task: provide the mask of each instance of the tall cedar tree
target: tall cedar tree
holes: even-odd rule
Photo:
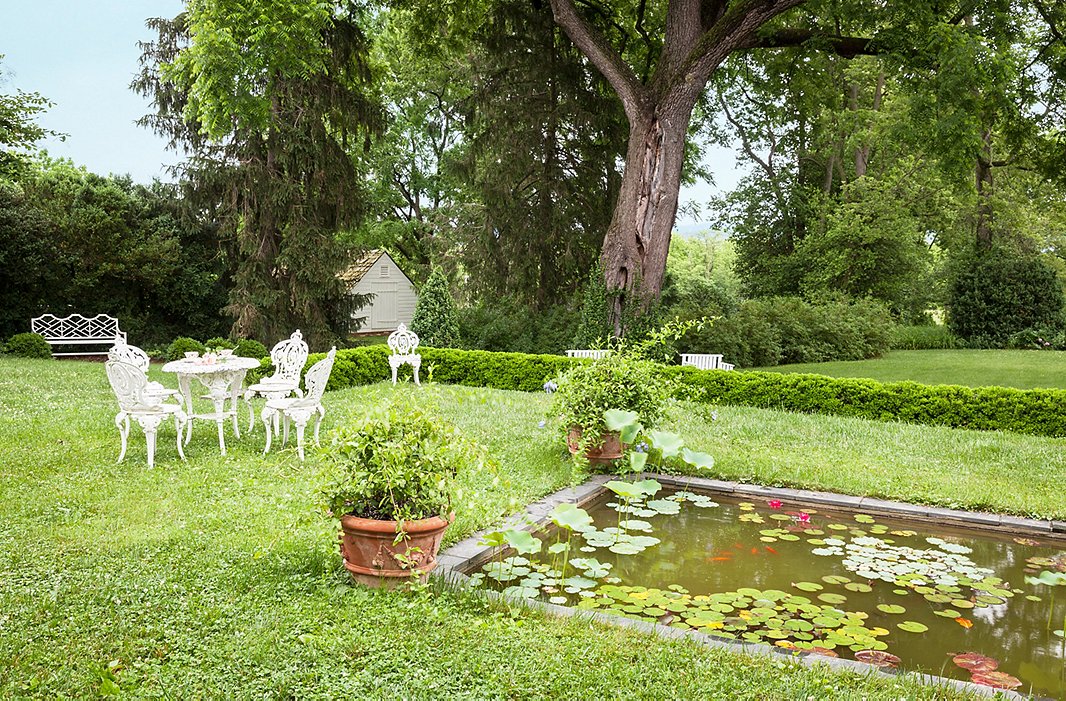
[[[299,326],[313,343],[323,345],[328,337],[348,331],[352,309],[335,273],[347,263],[344,249],[336,242],[336,232],[354,226],[365,213],[357,165],[350,152],[381,128],[382,109],[368,94],[367,41],[359,25],[359,7],[353,2],[307,4],[270,0],[244,5],[211,0],[196,0],[178,18],[148,21],[158,33],[157,41],[142,44],[142,70],[132,87],[152,99],[157,112],[141,120],[190,155],[180,170],[189,200],[210,220],[216,221],[233,265],[233,285],[226,310],[233,319],[233,335],[273,341]]]

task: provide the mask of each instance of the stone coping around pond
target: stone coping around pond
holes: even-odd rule
[[[665,485],[760,499],[792,500],[895,517],[1004,532],[1019,532],[1049,536],[1066,536],[1066,522],[1039,520],[910,504],[863,497],[797,489],[781,488],[695,477],[690,478],[654,473],[642,473],[639,478],[656,479]],[[608,625],[628,628],[667,639],[690,640],[710,648],[751,655],[775,656],[809,665],[823,664],[834,670],[871,674],[878,673],[878,668],[858,661],[812,654],[804,654],[773,646],[724,639],[694,630],[683,630],[655,622],[632,619],[515,597],[484,589],[473,589],[490,600],[522,606],[561,618],[580,618]],[[580,485],[565,488],[529,505],[524,512],[513,515],[491,530],[514,528],[533,528],[547,524],[549,515],[558,504],[570,502],[581,507],[603,495],[603,484],[618,477],[611,475],[596,475]],[[482,530],[453,545],[438,555],[438,566],[432,574],[454,585],[465,587],[469,581],[466,572],[479,568],[496,554],[496,548],[480,545],[480,541],[489,530]],[[1020,700],[1032,698],[1017,692],[993,688],[964,681],[917,672],[901,672],[928,685],[951,687],[961,691],[985,696]],[[881,674],[897,674],[897,670],[881,670]]]

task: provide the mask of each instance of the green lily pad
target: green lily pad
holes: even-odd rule
[[[934,612],[935,615],[945,618],[953,619],[957,618],[961,616],[960,612],[953,609],[946,609]]]
[[[802,591],[809,592],[821,591],[824,587],[819,584],[811,582],[797,582],[792,584],[792,586]]]
[[[901,614],[906,612],[905,607],[899,605],[891,604],[879,604],[876,608],[884,613],[891,614]]]
[[[928,631],[928,627],[921,623],[913,621],[905,621],[905,622],[897,624],[897,628],[898,628],[907,632],[918,633],[922,633]]]
[[[868,593],[872,591],[872,587],[864,583],[858,582],[849,582],[844,585],[845,589],[855,592],[862,593]]]
[[[845,603],[847,599],[847,597],[843,595],[834,593],[825,593],[817,596],[818,599],[828,604],[837,605]]]
[[[821,577],[821,580],[829,584],[846,584],[851,581],[849,577],[838,575],[829,575]]]

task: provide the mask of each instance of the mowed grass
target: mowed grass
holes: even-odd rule
[[[867,378],[887,382],[908,380],[928,384],[951,384],[975,387],[986,386],[1000,386],[1024,389],[1039,388],[1066,388],[1066,351],[988,350],[920,350],[916,351],[891,351],[880,358],[868,360],[785,365],[756,369],[771,372],[794,373],[809,373],[841,377]]]
[[[291,449],[261,456],[263,429],[230,444],[230,455],[221,458],[212,426],[198,425],[185,464],[177,460],[172,426],[161,430],[156,469],[146,468],[143,438],[135,427],[128,459],[118,466],[114,402],[100,364],[0,359],[0,669],[0,697],[91,697],[116,691],[133,698],[740,698],[964,698],[957,692],[918,684],[909,676],[841,674],[780,659],[753,658],[592,623],[584,619],[557,620],[520,607],[493,605],[460,591],[435,586],[423,592],[371,592],[349,584],[336,550],[335,525],[315,507],[316,469],[312,460],[301,464]],[[669,420],[690,445],[716,455],[718,476],[1050,515],[1065,515],[1063,441],[722,407],[714,421],[705,407],[678,405]],[[394,388],[378,385],[327,394],[327,429],[399,392],[413,392],[488,447],[502,465],[498,474],[465,473],[458,520],[447,536],[451,543],[577,478],[556,433],[537,427],[549,407],[546,396],[456,387]]]

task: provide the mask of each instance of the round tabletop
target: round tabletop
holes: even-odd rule
[[[260,366],[259,359],[236,356],[231,356],[227,358],[219,358],[212,363],[203,358],[184,359],[168,362],[162,367],[162,371],[186,375],[201,375],[248,370]]]

